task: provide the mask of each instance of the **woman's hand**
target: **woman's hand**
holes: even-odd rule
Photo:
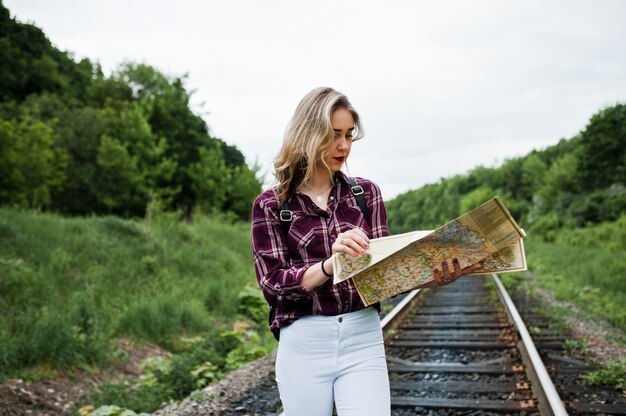
[[[472,273],[482,267],[480,264],[475,264],[461,269],[458,259],[454,258],[452,262],[454,270],[450,271],[447,261],[442,261],[440,271],[438,267],[433,269],[433,273],[434,283],[426,285],[429,287],[443,286],[451,283],[461,277]]]
[[[337,238],[332,245],[332,254],[343,252],[355,256],[360,254],[364,254],[369,245],[369,238],[363,230],[359,228],[354,228],[343,233],[338,234]]]

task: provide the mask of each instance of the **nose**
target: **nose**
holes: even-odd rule
[[[339,137],[338,142],[338,149],[341,150],[345,150],[349,148],[349,143],[345,136],[346,135],[343,135]]]

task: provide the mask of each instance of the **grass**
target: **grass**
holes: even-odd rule
[[[626,273],[626,252],[620,255],[597,248],[577,247],[555,243],[547,243],[539,241],[531,241],[526,245],[529,266],[537,277],[539,285],[555,293],[557,298],[569,301],[595,316],[602,317],[616,327],[626,331]]]
[[[542,287],[553,292],[557,298],[575,304],[591,316],[605,319],[617,328],[626,331],[626,287],[626,215],[619,220],[586,228],[560,230],[551,243],[531,236],[525,240],[526,251],[529,268],[535,277],[531,282],[524,282],[525,278],[523,273],[506,274],[502,276],[507,285],[523,285],[528,291],[535,287]]]
[[[114,217],[69,218],[0,208],[0,377],[19,374],[35,367],[67,368],[79,365],[103,365],[110,357],[110,349],[116,339],[124,337],[154,342],[175,351],[179,337],[185,334],[200,334],[216,327],[229,328],[236,319],[241,319],[239,307],[240,295],[245,286],[256,286],[250,247],[250,226],[246,223],[233,223],[222,217],[200,217],[189,223],[179,222],[165,216],[144,220],[126,220]]]

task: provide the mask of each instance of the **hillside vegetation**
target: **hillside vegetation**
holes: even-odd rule
[[[192,111],[189,104],[191,93],[185,89],[185,76],[169,76],[146,64],[125,63],[107,77],[98,64],[85,59],[75,62],[70,54],[56,49],[40,29],[33,25],[17,22],[0,2],[0,168],[0,205],[58,212],[73,215],[116,215],[126,217],[142,217],[149,201],[158,200],[169,210],[181,210],[186,217],[198,212],[230,211],[242,219],[248,218],[251,200],[260,193],[261,186],[255,175],[257,168],[250,168],[239,150],[220,139],[211,136],[204,120]]]
[[[57,215],[0,209],[0,346],[0,377],[22,375],[29,369],[59,369],[77,367],[105,367],[117,358],[117,340],[122,338],[154,343],[179,354],[172,363],[179,365],[178,372],[163,374],[164,381],[159,395],[135,410],[153,409],[168,398],[180,398],[243,363],[266,353],[275,344],[266,328],[266,306],[256,286],[251,257],[249,223],[233,223],[224,217],[198,217],[192,222],[181,222],[176,217],[162,214],[140,221],[112,217],[66,218]],[[232,332],[232,323],[237,320],[247,322],[245,331]],[[148,400],[135,391],[136,401]],[[193,377],[192,370],[207,368]]]
[[[245,362],[264,354],[276,344],[266,328],[267,307],[256,285],[251,255],[249,215],[253,199],[262,191],[256,168],[248,165],[239,149],[212,135],[203,119],[192,110],[185,77],[168,75],[147,64],[123,63],[110,74],[104,74],[99,64],[86,59],[78,61],[68,52],[58,50],[37,26],[16,21],[0,0],[0,225],[0,378],[46,379],[77,369],[101,374],[124,358],[119,344],[155,343],[175,355],[145,364],[142,378],[105,384],[91,396],[95,405],[114,404],[138,411],[152,411],[165,401],[180,399]]]
[[[246,285],[256,285],[250,251],[249,225],[202,217],[191,223],[175,221],[145,221],[125,220],[114,217],[65,218],[50,214],[38,214],[0,209],[0,269],[2,273],[0,332],[0,362],[4,370],[45,363],[71,365],[81,361],[96,362],[102,359],[105,345],[117,337],[128,336],[157,343],[172,349],[181,333],[196,334],[212,325],[232,321],[239,311],[239,296]]]
[[[91,395],[93,405],[115,404],[136,411],[152,411],[165,401],[179,399],[276,346],[267,329],[267,307],[256,285],[250,249],[250,206],[261,190],[256,168],[248,165],[239,149],[212,135],[203,119],[191,110],[184,76],[169,76],[148,65],[127,62],[106,76],[99,65],[84,58],[77,62],[70,53],[57,50],[38,27],[16,21],[0,1],[0,181],[0,377],[45,378],[67,369],[80,368],[96,372],[119,360],[117,345],[122,338],[157,344],[177,355],[147,363],[142,378],[105,384]],[[626,105],[617,104],[597,112],[579,135],[492,168],[482,167],[398,196],[387,204],[391,233],[437,227],[498,194],[530,237],[526,241],[529,264],[541,286],[626,330],[626,131]]]
[[[543,150],[536,150],[523,157],[508,160],[498,167],[490,168],[479,166],[465,175],[458,175],[398,196],[387,204],[390,230],[394,233],[404,232],[416,229],[431,229],[439,226],[494,196],[499,195],[519,223],[527,232],[526,246],[529,266],[537,277],[535,285],[549,288],[561,298],[571,301],[597,316],[602,316],[618,327],[626,329],[626,254],[626,104],[616,104],[593,115],[585,128],[573,138],[561,140],[555,145]]]

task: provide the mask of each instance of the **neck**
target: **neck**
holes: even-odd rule
[[[322,172],[318,171],[312,178],[312,179],[305,184],[306,187],[313,190],[320,190],[325,189],[332,185],[332,178],[328,172]]]

